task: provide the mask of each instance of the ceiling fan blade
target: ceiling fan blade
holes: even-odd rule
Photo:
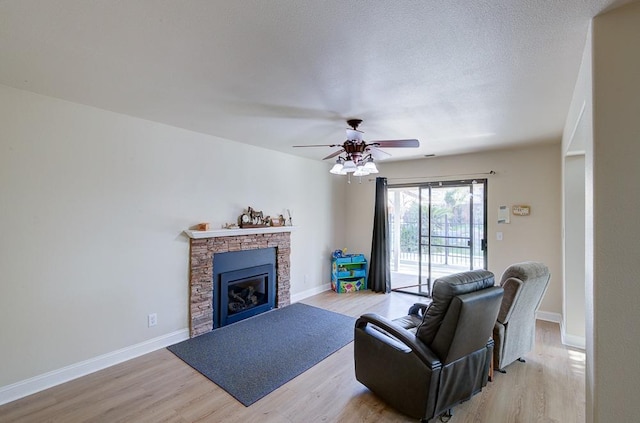
[[[403,139],[399,140],[382,140],[372,141],[368,142],[369,145],[373,145],[374,147],[393,148],[416,148],[420,146],[419,140],[415,139]]]
[[[336,144],[323,144],[321,145],[295,145],[291,147],[295,147],[298,148],[305,147],[339,147],[342,145]]]
[[[379,149],[376,147],[371,146],[367,148],[367,150],[375,160],[382,160],[392,156],[391,155],[391,154]]]
[[[341,149],[327,156],[322,159],[323,160],[329,159],[335,157],[339,155],[345,151],[344,149]]]

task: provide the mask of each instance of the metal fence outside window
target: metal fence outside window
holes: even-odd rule
[[[482,268],[483,264],[480,241],[483,237],[483,221],[475,222],[471,225],[462,223],[462,219],[452,218],[446,214],[432,217],[431,252],[431,264],[458,267],[471,268],[470,263],[469,242],[472,238],[475,258],[473,268]],[[392,251],[391,263],[400,263],[410,265],[419,263],[419,244],[418,223],[417,219],[402,219],[400,223],[400,234],[395,234],[394,215],[389,215],[389,222],[391,240],[400,235],[400,252]],[[423,250],[422,263],[427,264],[429,260],[428,252]],[[395,253],[399,255],[398,260],[394,260]],[[424,244],[428,243],[427,238],[423,237]],[[481,218],[481,213],[475,214]],[[428,222],[423,222],[425,228]]]

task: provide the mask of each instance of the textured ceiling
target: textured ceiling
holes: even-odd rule
[[[386,0],[293,1],[239,0],[233,1],[87,0],[0,0],[0,84],[22,89],[267,148],[318,159],[332,152],[329,148],[293,149],[294,144],[330,144],[343,142],[346,118],[361,118],[365,139],[419,138],[421,149],[388,149],[394,159],[468,152],[559,140],[574,87],[590,18],[606,9],[625,3],[607,0],[487,1]]]

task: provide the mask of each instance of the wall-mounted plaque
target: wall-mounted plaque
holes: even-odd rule
[[[516,216],[526,216],[530,215],[530,206],[526,205],[516,205],[512,206],[512,214]]]

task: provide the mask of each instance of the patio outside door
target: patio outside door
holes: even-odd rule
[[[430,296],[433,281],[442,276],[468,270],[487,268],[486,245],[486,180],[439,182],[409,186],[392,186],[388,188],[391,265],[391,290],[426,296]]]

